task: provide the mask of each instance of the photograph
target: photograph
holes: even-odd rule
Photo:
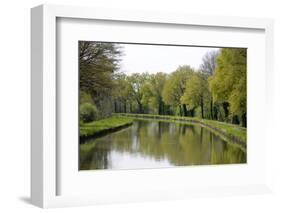
[[[247,48],[204,46],[195,46],[168,44],[131,43],[96,41],[78,41],[79,101],[79,130],[79,170],[94,170],[149,169],[167,168],[185,166],[247,164]]]

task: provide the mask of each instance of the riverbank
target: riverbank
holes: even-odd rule
[[[111,132],[117,131],[130,125],[133,123],[133,119],[128,117],[120,116],[114,116],[100,120],[95,121],[88,123],[84,123],[80,124],[80,143],[89,138],[93,138],[95,137],[102,136]]]
[[[235,144],[246,150],[247,145],[246,140],[246,128],[244,128],[240,126],[222,122],[197,118],[191,117],[169,116],[164,115],[142,114],[141,114],[119,113],[115,115],[119,115],[136,119],[155,120],[168,122],[189,123],[196,124],[200,125],[209,129],[213,132],[221,137],[228,142],[234,143]]]

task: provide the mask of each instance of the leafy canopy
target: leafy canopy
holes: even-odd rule
[[[204,99],[208,98],[210,94],[208,88],[208,82],[206,77],[207,76],[203,74],[198,72],[196,72],[187,80],[186,84],[186,88],[184,93],[181,99],[181,103],[184,104],[186,104],[192,108],[194,108],[200,105]]]
[[[229,102],[230,106],[230,113],[240,115],[246,113],[246,101],[247,97],[246,92],[246,70],[247,50],[240,48],[222,48],[218,56],[217,60],[217,64],[214,75],[209,78],[210,87],[215,100],[218,101],[225,101]]]
[[[163,92],[163,99],[166,104],[175,106],[181,104],[181,98],[185,91],[186,86],[186,82],[192,75],[194,71],[193,70],[190,66],[180,66],[175,72],[171,73],[164,87]]]

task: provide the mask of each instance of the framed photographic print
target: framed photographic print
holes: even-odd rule
[[[247,116],[246,103],[246,74],[247,48],[225,48],[144,44],[120,43],[88,41],[79,41],[79,142],[79,170],[108,169],[132,169],[157,168],[178,166],[224,164],[246,163],[246,120]]]
[[[146,200],[161,200],[203,196],[262,193],[270,191],[270,170],[268,165],[266,148],[270,145],[270,137],[265,128],[270,128],[271,123],[263,111],[273,106],[270,96],[272,75],[272,33],[273,27],[272,20],[266,19],[205,16],[194,16],[183,14],[170,14],[90,8],[44,5],[32,9],[32,163],[32,186],[31,191],[32,203],[42,207],[85,205],[102,203],[135,202]]]

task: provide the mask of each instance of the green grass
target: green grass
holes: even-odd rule
[[[104,131],[119,127],[132,123],[132,120],[134,119],[127,117],[114,116],[100,120],[95,121],[88,123],[80,123],[80,137],[86,137],[94,135],[102,131]]]
[[[204,120],[202,121],[210,125],[220,129],[224,131],[226,133],[230,135],[236,136],[236,137],[240,138],[240,140],[246,143],[247,137],[246,139],[247,133],[247,129],[243,127],[236,125],[231,124],[223,122],[216,121],[210,120]]]
[[[121,113],[115,115],[130,116],[134,118],[148,120],[155,120],[155,119],[166,122],[187,123],[196,123],[211,130],[215,133],[219,135],[229,142],[230,138],[225,136],[225,135],[236,138],[242,143],[244,143],[243,147],[246,147],[246,141],[247,129],[243,127],[223,122],[211,120],[196,118],[197,117],[192,117],[170,116],[164,115],[146,114],[141,114]],[[220,133],[224,133],[226,135],[218,134]]]

